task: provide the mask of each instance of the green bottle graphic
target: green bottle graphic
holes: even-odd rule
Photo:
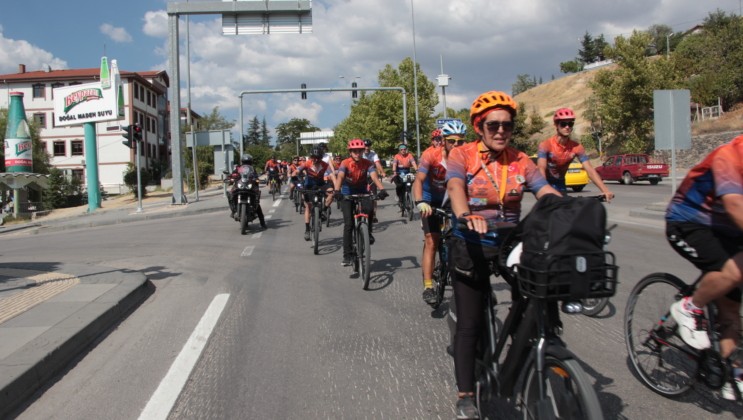
[[[24,108],[23,99],[24,94],[21,92],[10,92],[10,103],[8,113],[8,117],[4,143],[5,165],[7,172],[32,172],[33,168],[32,161],[32,142]]]
[[[101,89],[109,89],[111,86],[111,80],[108,62],[107,57],[103,56],[101,59],[100,77],[101,83]]]

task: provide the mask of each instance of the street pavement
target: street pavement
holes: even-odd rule
[[[62,371],[76,358],[145,299],[152,292],[145,275],[140,272],[100,266],[58,263],[29,263],[0,263],[0,418],[6,418]],[[0,227],[0,239],[4,246],[12,246],[12,235],[52,232],[191,215],[229,210],[221,188],[200,192],[198,200],[182,205],[171,205],[171,198],[143,206],[141,211],[137,212],[138,202],[112,209],[103,208],[69,217],[46,220],[42,218],[26,223]]]
[[[140,272],[99,266],[59,263],[0,263],[0,418],[5,418],[19,408],[111,328],[137,307],[152,291],[145,275]],[[116,209],[98,209],[94,212],[63,218],[44,220],[44,218],[26,223],[0,227],[0,239],[9,247],[13,234],[33,234],[110,225],[215,212],[228,212],[227,204],[221,188],[200,192],[199,200],[180,205],[171,205],[171,198],[155,203],[149,203],[138,212],[136,202]],[[665,204],[654,204],[644,208],[630,211],[630,216],[663,220]]]

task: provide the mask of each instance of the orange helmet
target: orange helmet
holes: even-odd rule
[[[505,109],[515,116],[517,109],[517,104],[508,94],[498,91],[490,91],[480,95],[472,104],[470,111],[470,120],[477,133],[482,134],[479,122],[487,111],[498,108]]]
[[[555,122],[561,120],[572,120],[576,119],[576,117],[572,109],[568,108],[561,108],[554,112],[553,121]]]
[[[360,139],[353,139],[349,141],[347,149],[364,149],[365,147],[364,141]]]

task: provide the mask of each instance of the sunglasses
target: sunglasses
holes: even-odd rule
[[[455,145],[462,145],[466,142],[465,141],[464,139],[454,138],[446,138],[445,141],[451,145],[457,144]]]
[[[574,125],[574,121],[559,121],[559,125],[561,128],[570,127],[572,128]]]
[[[515,125],[513,121],[490,121],[483,123],[489,131],[496,132],[503,128],[504,131],[512,131]]]

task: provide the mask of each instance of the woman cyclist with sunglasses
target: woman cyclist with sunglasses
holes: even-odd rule
[[[557,134],[539,144],[537,165],[542,174],[554,188],[564,194],[567,190],[565,182],[565,176],[572,161],[577,157],[591,180],[602,192],[608,203],[614,196],[605,185],[600,176],[592,166],[583,146],[570,138],[575,122],[576,116],[571,108],[561,108],[554,112],[553,120]]]

